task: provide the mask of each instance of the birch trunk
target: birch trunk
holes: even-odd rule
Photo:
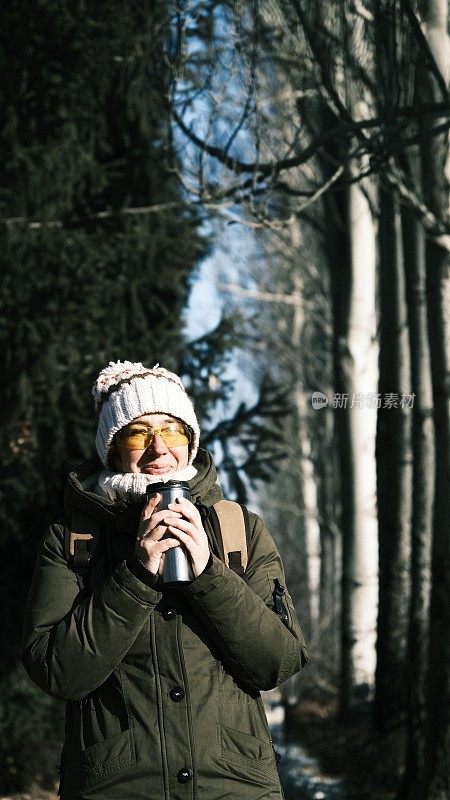
[[[311,456],[311,445],[308,430],[308,404],[306,394],[300,389],[296,390],[296,408],[300,423],[298,435],[299,439],[299,449],[301,473],[301,484],[303,488],[305,538],[306,548],[310,618],[310,639],[313,645],[317,643],[319,636],[319,605],[320,583],[320,531],[318,522],[317,491],[313,464]]]
[[[391,407],[381,407],[378,414],[377,439],[378,514],[379,528],[379,600],[377,634],[377,663],[374,708],[374,723],[379,730],[387,730],[404,721],[406,709],[406,663],[410,585],[410,538],[412,495],[411,408],[400,400],[402,394],[410,394],[410,366],[401,220],[398,200],[389,189],[380,193],[380,360],[380,376],[379,391],[382,398],[391,393],[399,396],[399,402]]]
[[[320,531],[318,521],[317,494],[313,463],[311,453],[309,410],[308,399],[303,389],[301,379],[297,377],[297,385],[293,393],[294,405],[293,438],[295,449],[289,465],[289,470],[295,477],[294,481],[290,480],[293,503],[298,503],[298,496],[302,498],[302,516],[301,521],[304,559],[302,568],[303,576],[303,585],[299,586],[296,598],[299,608],[304,606],[308,609],[307,624],[305,634],[312,652],[317,654],[319,634],[319,602],[321,554],[320,549]],[[293,353],[299,355],[304,315],[302,296],[302,283],[300,274],[296,271],[293,276],[294,294],[296,298],[292,322],[291,339]],[[283,702],[288,706],[294,705],[298,700],[298,683],[295,678],[282,689]],[[294,228],[291,243],[295,253],[300,248],[300,241]]]
[[[301,380],[297,377],[297,386],[295,392],[295,411],[297,422],[297,435],[299,459],[299,478],[303,493],[304,517],[304,527],[307,562],[307,588],[309,599],[309,636],[313,643],[318,640],[319,610],[320,569],[320,532],[318,522],[317,493],[313,462],[311,456],[310,427],[309,416],[310,410]],[[293,293],[296,300],[293,311],[292,333],[291,337],[293,352],[300,355],[302,333],[305,317],[305,313],[303,305],[302,280],[301,276],[296,269],[293,275]],[[299,229],[294,225],[291,235],[291,244],[294,252],[299,252],[301,245],[301,239]]]
[[[343,540],[342,553],[342,650],[341,715],[347,717],[362,710],[373,697],[376,661],[376,628],[378,597],[378,531],[376,501],[376,465],[375,452],[377,409],[378,375],[378,356],[376,302],[376,228],[369,202],[371,182],[360,178],[367,166],[366,159],[354,159],[348,169],[349,186],[346,191],[346,222],[348,242],[348,277],[346,307],[348,314],[342,337],[338,343],[339,377],[348,400],[348,406],[336,412],[342,419],[342,439],[341,443]],[[337,83],[341,80],[347,106],[354,121],[370,115],[365,89],[356,80],[351,66],[356,62],[370,74],[372,70],[371,55],[365,46],[365,22],[351,4],[342,4],[341,14],[346,47],[342,75],[336,74]]]
[[[411,212],[404,210],[403,215],[405,273],[407,285],[408,315],[410,339],[412,391],[415,395],[413,413],[413,515],[412,519],[411,594],[408,652],[407,746],[405,780],[401,795],[404,800],[422,800],[425,769],[424,755],[426,711],[426,680],[428,663],[430,581],[435,469],[434,458],[434,433],[430,352],[428,336],[425,241],[424,231],[420,223]]]
[[[338,343],[338,374],[347,406],[336,410],[341,433],[341,469],[343,537],[341,714],[347,716],[359,709],[369,698],[373,689],[376,658],[375,649],[377,605],[377,569],[378,555],[376,499],[375,435],[376,431],[376,408],[368,407],[368,398],[376,396],[378,385],[375,292],[376,262],[375,226],[367,199],[358,184],[353,184],[347,191],[348,256],[349,260],[348,296],[343,301],[349,312],[344,332]],[[363,407],[358,407],[361,399]]]

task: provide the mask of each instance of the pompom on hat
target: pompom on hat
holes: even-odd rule
[[[126,361],[111,362],[99,373],[92,390],[98,415],[98,426],[95,441],[97,452],[103,464],[107,467],[109,450],[115,433],[141,415],[154,413],[161,414],[169,414],[187,424],[192,430],[192,439],[189,445],[189,464],[192,464],[198,449],[200,432],[193,405],[185,390],[181,380],[177,375],[161,367],[157,364],[152,368],[147,368],[143,364]]]

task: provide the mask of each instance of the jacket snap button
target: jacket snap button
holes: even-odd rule
[[[164,619],[168,621],[173,619],[176,615],[176,610],[173,608],[170,607],[165,609],[164,610],[162,615]]]
[[[184,768],[178,771],[177,778],[180,783],[184,784],[188,782],[192,779],[193,775],[193,771],[188,768]]]
[[[184,697],[185,696],[185,692],[183,688],[181,687],[175,687],[170,691],[169,695],[172,700],[172,701],[177,702],[181,701]]]

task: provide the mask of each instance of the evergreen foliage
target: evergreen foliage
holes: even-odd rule
[[[9,795],[34,785],[50,790],[54,790],[57,774],[57,766],[64,729],[64,705],[57,703],[32,684],[22,667],[16,667],[0,679],[0,783],[2,795]]]
[[[201,219],[187,202],[173,172],[168,168],[164,146],[170,119],[161,99],[167,88],[163,54],[165,3],[101,2],[87,6],[82,0],[19,2],[10,1],[3,8],[1,38],[1,92],[6,121],[0,134],[2,191],[0,197],[2,271],[0,281],[0,367],[3,385],[3,410],[0,427],[3,462],[0,477],[0,539],[3,672],[17,659],[22,610],[38,539],[48,522],[60,515],[62,478],[72,466],[90,454],[95,423],[90,388],[96,373],[112,358],[126,358],[152,364],[164,356],[164,366],[176,368],[180,354],[182,326],[181,315],[193,267],[206,251],[206,242],[198,231]],[[156,205],[159,210],[135,214],[132,210]]]

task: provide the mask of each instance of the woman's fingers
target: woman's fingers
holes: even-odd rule
[[[190,501],[185,498],[177,498],[177,501],[169,506],[170,511],[180,510],[182,516],[174,522],[176,528],[179,528],[192,536],[193,539],[199,544],[207,545],[208,541],[206,533],[204,529],[200,514],[198,510]]]
[[[165,510],[163,511],[153,513],[150,518],[142,519],[138,531],[138,537],[142,538],[142,537],[151,535],[155,538],[160,539],[164,534],[167,525],[164,520],[168,519],[172,521],[182,516],[179,512],[172,512]]]
[[[202,535],[202,531],[199,531],[194,524],[181,517],[171,519],[167,518],[167,527],[171,530],[177,531],[179,530],[186,534],[198,545],[208,537]]]
[[[164,511],[154,511],[160,499],[160,495],[156,495],[147,502],[143,510],[137,538],[136,551],[138,555],[150,571],[156,573],[161,570],[165,551],[182,544],[186,549],[190,558],[195,576],[201,574],[207,563],[210,555],[208,538],[204,529],[199,511],[187,498],[179,498]]]
[[[190,552],[198,546],[197,542],[193,538],[190,534],[184,531],[180,527],[176,527],[172,525],[168,525],[168,530],[171,534],[177,538],[178,544],[182,543],[186,548]]]
[[[174,547],[179,546],[180,542],[175,538],[168,537],[156,543],[153,549],[160,554],[161,554]]]
[[[195,541],[193,536],[177,527],[170,525],[168,531],[179,540],[179,543],[183,545],[189,556],[191,561],[194,576],[197,577],[203,572],[209,560],[210,556],[208,541]],[[179,520],[176,524],[179,525]]]
[[[180,542],[174,538],[168,537],[159,541],[146,540],[145,538],[142,542],[137,542],[136,549],[136,554],[149,571],[155,574],[158,573],[164,553],[171,549],[180,545]]]
[[[174,503],[169,504],[168,508],[172,511],[180,511],[183,517],[193,523],[196,527],[203,528],[200,514],[198,510],[191,501],[184,497],[178,497]]]
[[[210,553],[208,537],[204,529],[199,511],[195,507],[191,502],[184,498],[178,498],[178,502],[169,505],[170,510],[179,509],[183,516],[175,519],[169,522],[168,529],[169,533],[177,538],[187,551],[191,560],[193,570],[195,577],[201,574],[209,561]]]
[[[141,519],[149,519],[152,515],[154,510],[160,501],[161,499],[161,495],[157,493],[157,494],[150,498],[150,499],[144,506],[141,515]]]

